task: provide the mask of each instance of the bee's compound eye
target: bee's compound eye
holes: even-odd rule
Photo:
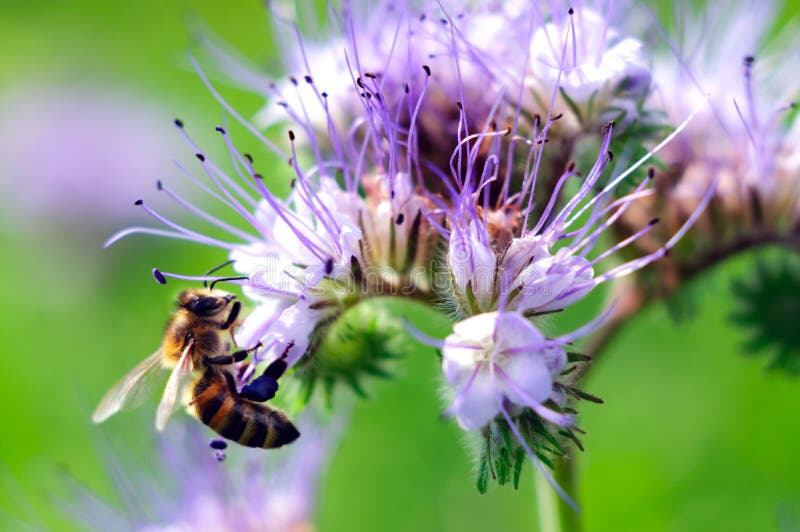
[[[188,310],[200,317],[210,316],[222,309],[228,302],[226,300],[214,297],[201,297],[189,303]]]

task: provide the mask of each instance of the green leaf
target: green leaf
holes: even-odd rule
[[[587,362],[592,360],[592,357],[589,355],[577,352],[567,352],[567,363],[580,362]]]
[[[559,90],[562,96],[570,109],[576,116],[579,122],[583,123],[583,118],[580,110],[578,106],[574,100],[570,97],[562,87],[560,87]]]
[[[476,485],[478,492],[482,494],[485,494],[488,488],[489,474],[489,469],[487,457],[485,453],[482,453],[479,465],[477,480]]]
[[[519,483],[523,466],[526,458],[526,454],[523,448],[519,447],[516,452],[516,460],[514,470],[513,484],[515,490],[519,488]]]
[[[569,387],[566,389],[578,398],[590,401],[599,404],[603,404],[604,400],[596,396],[584,391],[573,387]]]
[[[511,467],[510,464],[510,454],[507,447],[503,447],[499,449],[497,458],[495,461],[495,467],[498,484],[503,485],[509,481]]]

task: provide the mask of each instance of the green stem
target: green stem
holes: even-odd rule
[[[544,532],[579,532],[582,528],[581,515],[566,503],[555,491],[544,476],[536,470],[536,495],[539,519],[539,531]],[[575,457],[557,462],[553,475],[556,482],[575,500],[576,491],[575,487],[576,475]]]

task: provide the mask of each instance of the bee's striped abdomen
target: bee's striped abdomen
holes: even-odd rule
[[[285,414],[264,405],[247,400],[233,394],[225,377],[216,371],[207,371],[195,384],[192,403],[197,417],[221,436],[248,447],[275,448],[294,441],[300,434]]]

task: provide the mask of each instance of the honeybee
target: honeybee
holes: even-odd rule
[[[172,369],[157,410],[155,425],[159,431],[163,430],[171,414],[183,400],[184,392],[189,389],[188,405],[192,413],[221,436],[248,447],[275,448],[291,442],[298,438],[300,433],[284,413],[260,403],[274,396],[277,387],[277,380],[286,369],[286,364],[281,358],[269,365],[262,375],[238,392],[235,380],[229,369],[231,364],[244,360],[249,352],[260,346],[232,352],[226,335],[230,336],[241,309],[241,304],[233,294],[216,289],[187,289],[180,294],[177,301],[178,308],[169,321],[160,348],[134,368],[104,396],[93,415],[93,422],[100,423],[124,407],[134,403],[151,375],[162,369]],[[192,380],[193,373],[199,375]]]

